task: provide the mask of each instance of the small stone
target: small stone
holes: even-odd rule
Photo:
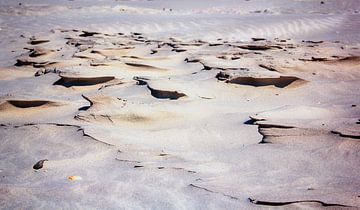
[[[81,180],[82,180],[82,177],[78,176],[69,176],[68,179],[72,181]]]
[[[43,163],[46,161],[49,161],[46,159],[45,159],[38,161],[33,167],[33,169],[37,170],[42,168],[43,167]]]

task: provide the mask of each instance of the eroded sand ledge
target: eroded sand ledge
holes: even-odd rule
[[[234,209],[279,206],[287,208],[333,207],[337,208],[360,207],[359,189],[360,131],[360,84],[360,52],[358,48],[345,48],[340,42],[299,42],[281,39],[271,40],[255,38],[250,42],[229,42],[183,41],[172,38],[161,40],[149,39],[141,33],[123,34],[105,34],[98,31],[69,30],[59,29],[40,38],[30,37],[23,47],[27,50],[19,57],[14,57],[14,65],[0,71],[17,71],[14,75],[0,77],[0,208],[35,208],[42,206],[53,208],[190,208],[223,208]],[[33,170],[33,164],[46,159],[41,169]]]

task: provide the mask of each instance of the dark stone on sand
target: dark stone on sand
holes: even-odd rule
[[[44,159],[39,161],[33,166],[33,169],[38,170],[42,168],[43,167],[43,163],[46,161],[48,161],[48,159]]]
[[[218,80],[223,81],[224,81],[230,78],[230,75],[222,71],[221,71],[215,76]]]

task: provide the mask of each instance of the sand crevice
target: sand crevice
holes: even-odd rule
[[[284,206],[299,203],[317,203],[324,207],[354,207],[352,206],[345,205],[341,204],[333,203],[328,203],[318,200],[307,200],[289,201],[281,202],[271,201],[267,201],[257,200],[252,198],[248,198],[248,200],[252,203],[257,205],[272,206]]]
[[[193,184],[189,184],[189,188],[190,187],[198,189],[203,190],[210,193],[219,194],[228,198],[236,200],[240,200],[239,198],[231,195],[226,194],[219,192],[214,191],[206,188],[204,187],[198,186]]]

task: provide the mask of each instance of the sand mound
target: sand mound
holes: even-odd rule
[[[51,50],[43,48],[38,47],[36,48],[29,49],[30,52],[29,57],[38,57],[48,55],[52,52],[54,52],[54,50]]]
[[[251,118],[261,121],[266,120],[311,120],[325,118],[329,118],[331,117],[333,113],[329,110],[324,108],[317,107],[303,106],[286,106],[274,110],[262,112],[255,115],[252,115]]]
[[[120,98],[115,98],[107,96],[101,95],[94,95],[90,96],[83,96],[91,105],[76,115],[75,119],[82,121],[89,122],[110,124],[115,125],[119,125],[132,124],[136,126],[155,126],[160,123],[160,124],[172,119],[176,116],[173,113],[166,111],[166,109],[156,105],[138,104],[134,104]]]
[[[258,125],[258,131],[263,137],[260,143],[272,143],[281,141],[281,139],[291,136],[295,137],[306,136],[311,136],[328,135],[330,131],[325,129],[326,127],[319,125],[316,121],[326,121],[332,118],[334,115],[331,110],[326,109],[317,107],[302,106],[298,106],[290,107],[286,106],[278,109],[273,110],[260,113],[250,116],[252,123]]]
[[[49,67],[57,63],[58,62],[41,61],[33,60],[25,58],[21,58],[16,60],[15,66],[21,67],[22,66],[31,66],[35,68],[42,68]]]
[[[160,68],[145,64],[137,63],[132,63],[126,62],[125,64],[128,66],[133,67],[130,69],[137,71],[135,70],[148,71],[166,71],[166,69],[164,69]]]

